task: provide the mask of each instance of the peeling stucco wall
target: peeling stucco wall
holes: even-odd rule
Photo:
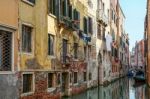
[[[19,92],[18,87],[19,83],[18,82],[18,78],[15,74],[11,75],[7,74],[8,75],[0,75],[0,99],[19,99]]]

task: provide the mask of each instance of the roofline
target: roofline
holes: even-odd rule
[[[125,19],[126,17],[124,13],[120,4],[119,2],[119,7],[121,11],[123,16],[124,16]]]

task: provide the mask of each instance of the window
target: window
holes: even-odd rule
[[[114,17],[114,13],[112,9],[111,13],[112,11],[111,15],[112,13],[111,18],[113,21]]]
[[[116,17],[114,13],[114,20],[113,18],[114,22],[115,24],[116,22]]]
[[[109,18],[110,14],[109,16],[110,12],[108,8],[107,12],[108,18],[108,22],[109,20],[110,16]]]
[[[52,88],[54,84],[54,80],[53,82],[54,78],[54,74],[52,73],[48,73],[48,88]]]
[[[105,4],[103,3],[102,9],[103,7],[103,14],[105,11]]]
[[[115,52],[113,53],[115,53],[115,57],[118,58],[118,52],[117,48],[115,48]]]
[[[33,74],[23,74],[23,93],[26,93],[34,91],[33,90]]]
[[[26,0],[28,1],[34,4],[35,4],[35,0]]]
[[[106,72],[105,69],[103,73],[104,77],[106,76]]]
[[[22,0],[25,2],[31,4],[35,4],[35,0]]]
[[[77,76],[77,72],[74,72],[74,83],[75,83],[79,82],[77,81],[78,77]]]
[[[87,53],[87,49],[85,45],[84,48],[84,56],[86,60]]]
[[[70,73],[70,83],[72,83],[72,73]]]
[[[57,84],[60,85],[61,83],[61,74],[59,74],[61,73],[57,74]]]
[[[83,19],[84,22],[83,26],[84,24],[83,28],[84,26],[84,33],[87,34],[88,32],[88,31],[87,18],[85,16]]]
[[[89,80],[92,80],[92,73],[89,73]]]
[[[74,18],[74,20],[78,27],[79,29],[80,27],[80,14],[75,8],[73,12]]]
[[[11,71],[12,67],[11,69],[12,63],[12,33],[10,32],[5,31],[1,30],[0,31],[0,71]]]
[[[98,23],[97,28],[97,36],[100,40],[101,38],[101,27]]]
[[[72,5],[69,5],[68,10],[68,14],[70,19],[73,19],[73,15],[72,17],[73,12]]]
[[[66,63],[66,59],[67,53],[68,43],[67,45],[68,41],[64,39],[63,40],[63,50],[62,48],[63,53],[62,51],[63,55],[62,53],[63,58],[63,62]]]
[[[56,15],[56,10],[55,3],[56,5],[56,0],[49,0],[49,12],[54,15]]]
[[[92,49],[90,44],[88,47],[88,58],[92,57],[91,56],[91,53]]]
[[[54,55],[54,36],[50,34],[48,34],[48,55]]]
[[[78,57],[78,43],[74,43],[74,58],[77,59]]]
[[[111,46],[111,55],[114,56],[114,48],[115,47]]]
[[[104,49],[103,51],[103,60],[105,60],[105,53],[106,53]]]
[[[92,35],[93,31],[93,21],[91,17],[89,17],[88,20],[88,25],[89,29],[88,27],[89,31],[88,29],[89,33],[91,33]]]
[[[103,28],[103,41],[106,41],[105,34],[105,28]]]
[[[67,4],[68,0],[61,0],[60,4],[61,8],[60,7],[61,11],[61,15],[66,16],[68,16],[68,2]]]
[[[27,52],[31,52],[31,48],[32,34],[32,27],[26,26],[27,25],[22,25],[22,51]]]
[[[84,75],[84,81],[88,80],[87,79],[86,74],[88,73],[84,72],[83,77]]]

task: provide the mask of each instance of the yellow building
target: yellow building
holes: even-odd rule
[[[36,0],[38,1],[32,0],[23,0],[19,2],[19,23],[20,31],[19,35],[20,41],[19,65],[21,73],[21,84],[20,88],[21,92],[20,93],[22,98],[27,98],[32,97],[43,96],[43,94],[37,94],[40,93],[47,93],[46,97],[59,97],[62,95],[68,95],[75,94],[79,93],[87,88],[86,83],[88,79],[86,58],[91,56],[90,50],[88,50],[92,48],[87,43],[91,41],[91,37],[88,34],[91,30],[88,28],[90,24],[88,23],[90,19],[87,15],[87,9],[85,5],[86,3],[85,1],[75,0]],[[57,90],[57,94],[47,94],[52,93]],[[77,87],[78,84],[82,87]],[[89,80],[91,77],[89,74]],[[64,90],[60,90],[62,87]],[[78,92],[74,91],[78,89]]]

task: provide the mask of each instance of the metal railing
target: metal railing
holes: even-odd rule
[[[79,25],[78,22],[75,22],[79,20],[73,20],[68,17],[62,16],[61,16],[59,20],[61,23],[65,24],[65,26],[74,30],[78,30],[79,29]]]

